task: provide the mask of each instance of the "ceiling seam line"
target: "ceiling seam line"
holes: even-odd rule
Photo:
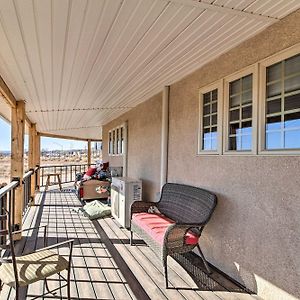
[[[256,14],[256,13],[239,10],[232,8],[228,8],[224,6],[214,5],[216,4],[210,4],[205,2],[201,2],[192,0],[167,0],[170,2],[176,3],[180,4],[184,6],[191,6],[205,9],[210,10],[216,11],[220,13],[226,13],[230,14],[243,16],[248,18],[266,20],[264,21],[273,22],[280,20],[278,18],[270,16],[266,16],[261,14]]]

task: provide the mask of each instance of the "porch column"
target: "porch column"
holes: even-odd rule
[[[91,164],[91,140],[88,140],[88,148],[87,151],[88,149],[87,157],[87,161],[89,167]]]
[[[11,112],[11,166],[11,178],[18,178],[22,180],[24,173],[24,142],[25,120],[25,101],[16,101],[16,107],[12,107]],[[22,224],[23,200],[23,186],[20,181],[20,186],[16,189],[15,194],[15,225],[16,223],[21,230]],[[21,239],[21,235],[17,236],[16,235],[16,239]]]
[[[35,155],[36,147],[35,147],[37,131],[36,133],[36,124],[31,124],[31,125],[29,128],[29,150],[28,161],[29,169],[34,169],[36,166],[35,159]],[[31,180],[31,204],[34,204],[35,192],[36,177],[32,175]]]
[[[162,107],[162,119],[161,140],[161,172],[160,181],[161,187],[167,182],[168,162],[168,145],[169,123],[169,86],[165,86],[163,90]]]
[[[33,154],[34,154],[33,158],[35,167],[36,166],[40,166],[40,133],[39,135],[36,131],[35,137],[34,148],[35,149]],[[38,171],[37,174],[37,181],[36,183],[39,191],[40,185],[40,171]]]

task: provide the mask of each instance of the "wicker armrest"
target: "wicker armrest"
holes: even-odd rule
[[[155,202],[136,201],[132,203],[131,208],[131,216],[134,213],[147,212],[150,207],[153,206],[157,206],[157,203]]]
[[[185,237],[187,232],[191,229],[196,228],[198,229],[202,227],[201,224],[174,224],[170,226],[169,227],[166,232],[164,238],[164,242],[167,248],[174,248],[181,247],[185,245]]]

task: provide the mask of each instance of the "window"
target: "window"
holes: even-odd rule
[[[228,150],[247,151],[252,150],[252,74],[251,74],[229,83],[229,133]]]
[[[124,126],[119,126],[121,127],[118,127],[109,131],[108,136],[108,140],[109,146],[108,144],[109,151],[109,155],[123,155],[124,151]]]
[[[226,95],[225,104],[225,111],[226,111],[224,127],[226,131],[224,138],[224,153],[239,154],[256,154],[256,123],[257,118],[256,113],[257,101],[255,95],[257,90],[256,77],[256,70],[253,66],[245,70],[227,78],[225,82]]]
[[[296,149],[300,149],[300,55],[297,55],[266,67],[265,114],[265,126],[264,130],[265,134],[264,149],[269,150]]]
[[[219,99],[222,97],[222,82],[211,85],[204,89],[200,90],[200,121],[199,128],[200,126],[199,134],[198,153],[201,154],[205,153],[208,154],[216,154],[221,153],[222,147],[221,145],[222,141],[222,133],[221,135],[222,125],[221,127],[222,120],[220,119],[222,115],[220,103]]]

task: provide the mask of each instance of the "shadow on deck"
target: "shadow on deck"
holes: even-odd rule
[[[251,294],[236,283],[231,281],[216,270],[209,276],[205,273],[203,264],[200,258],[192,253],[187,255],[169,259],[169,289],[165,289],[163,270],[161,263],[152,250],[141,241],[135,246],[129,246],[129,232],[125,229],[121,229],[115,221],[111,218],[102,219],[97,221],[91,221],[73,211],[72,208],[82,206],[72,189],[65,188],[62,192],[53,189],[39,194],[36,198],[37,205],[31,207],[24,219],[24,228],[31,226],[48,225],[48,245],[56,243],[71,238],[75,240],[72,260],[71,291],[72,299],[88,300],[93,299],[185,299],[221,300],[234,299],[247,300],[260,299],[255,295]],[[42,247],[43,243],[42,232],[32,230],[17,245],[18,252],[28,253],[36,248]],[[27,288],[22,290],[23,299],[29,299],[45,293],[44,282],[40,281],[31,285]],[[66,291],[64,287],[56,296],[50,294],[42,296],[38,299],[66,299]],[[4,286],[1,295],[1,299],[14,299],[14,290]],[[56,275],[48,279],[50,288],[56,288],[63,284]],[[60,254],[67,255],[67,249],[61,248]]]

